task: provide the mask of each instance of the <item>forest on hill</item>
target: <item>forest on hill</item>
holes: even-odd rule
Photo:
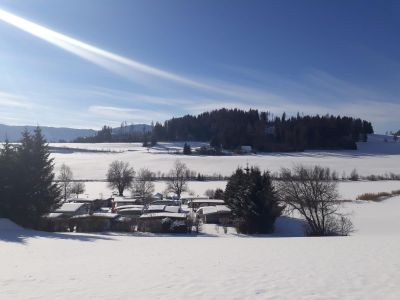
[[[163,123],[156,123],[150,131],[134,132],[126,132],[122,130],[118,133],[113,133],[110,127],[105,126],[93,137],[76,139],[77,142],[142,142],[146,145],[153,145],[158,141],[196,141],[209,142],[211,146],[217,149],[237,150],[242,146],[251,146],[254,151],[302,151],[306,149],[356,149],[356,141],[367,141],[367,134],[373,133],[373,128],[370,122],[357,118],[327,115],[323,116],[312,116],[296,114],[298,116],[287,117],[285,113],[279,117],[273,117],[271,113],[251,109],[247,111],[236,109],[219,109],[197,115],[188,115],[168,120]]]
[[[245,111],[237,109],[221,109],[203,113],[197,116],[187,115],[180,118],[174,118],[165,122],[164,124],[156,123],[153,130],[153,135],[156,140],[165,141],[209,141],[211,146],[234,150],[243,145],[248,145],[257,151],[301,151],[305,149],[356,149],[356,141],[366,141],[368,134],[373,133],[373,128],[370,122],[356,118],[326,115],[327,116],[304,116],[299,114],[293,117],[287,118],[285,113],[280,117],[272,117],[270,113],[256,110]]]

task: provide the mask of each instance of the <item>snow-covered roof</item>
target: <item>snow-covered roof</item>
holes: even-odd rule
[[[218,205],[216,206],[210,206],[202,207],[197,210],[197,213],[203,214],[204,215],[220,213],[227,213],[231,212],[231,209],[228,207],[224,205]]]
[[[140,216],[141,219],[160,218],[173,218],[186,219],[187,215],[184,213],[180,213],[162,212],[157,212],[159,213],[154,213],[144,214]]]
[[[119,198],[114,198],[114,202],[119,203],[133,203],[139,200],[135,198],[125,198],[121,197]]]
[[[223,204],[225,203],[224,200],[218,199],[194,199],[196,200],[192,200],[191,203],[208,203],[219,204]]]
[[[180,207],[178,206],[165,206],[164,211],[169,212],[176,213],[180,212]]]
[[[137,205],[125,205],[119,206],[115,209],[118,211],[129,209],[136,209],[141,210],[145,207],[143,205],[139,205],[135,204]]]
[[[71,202],[84,202],[88,203],[96,201],[107,201],[110,199],[104,199],[88,198],[71,198],[66,201]]]
[[[97,213],[89,214],[84,214],[78,215],[71,217],[76,219],[79,218],[97,217],[98,217],[114,219],[114,218],[118,217],[118,214],[114,213],[109,213],[99,212],[95,212]]]
[[[149,205],[147,209],[149,211],[163,211],[165,209],[166,205]]]
[[[142,212],[143,210],[143,208],[126,208],[124,209],[119,210],[116,212],[123,214],[121,213],[134,212]]]
[[[84,203],[78,203],[71,202],[67,203],[61,204],[63,205],[54,212],[59,213],[65,213],[65,212],[69,213],[71,212],[75,212],[85,205]]]

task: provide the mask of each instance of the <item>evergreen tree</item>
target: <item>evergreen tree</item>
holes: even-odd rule
[[[6,218],[10,218],[10,213],[15,195],[14,194],[16,179],[16,150],[9,143],[7,139],[0,151],[0,213],[0,217]]]
[[[183,154],[186,155],[191,155],[192,153],[192,152],[191,148],[189,144],[185,143],[183,149]]]
[[[53,170],[54,168],[53,161],[50,157],[48,146],[43,136],[39,127],[37,127],[32,136],[27,130],[23,134],[21,144],[17,152],[17,163],[18,167],[17,176],[18,180],[14,182],[15,187],[14,189],[15,197],[13,207],[12,218],[18,223],[30,227],[37,227],[42,216],[56,207],[60,200],[60,189],[54,181],[54,175]]]
[[[224,195],[227,205],[231,208],[234,222],[238,232],[249,234],[264,233],[269,233],[273,231],[276,218],[280,216],[283,209],[279,204],[269,173],[261,173],[259,168],[252,168],[244,170],[238,168],[228,181]]]

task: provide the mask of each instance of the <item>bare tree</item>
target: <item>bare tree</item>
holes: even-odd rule
[[[154,174],[149,170],[145,168],[141,169],[140,169],[133,183],[132,193],[133,195],[134,196],[138,198],[146,205],[150,203],[152,199],[154,191],[154,184],[153,182],[154,178]]]
[[[58,178],[59,181],[62,188],[62,195],[65,201],[66,201],[70,193],[70,186],[73,178],[73,174],[71,168],[64,163],[63,163],[60,168],[60,172]]]
[[[77,199],[79,196],[79,195],[84,193],[85,191],[85,184],[82,182],[74,182],[71,187],[70,191],[71,193],[76,195]]]
[[[313,167],[296,166],[293,170],[286,169],[282,169],[280,179],[277,183],[279,198],[286,204],[289,211],[297,211],[307,221],[306,234],[315,236],[338,235],[347,235],[351,233],[353,228],[350,220],[339,210],[342,202],[338,200],[337,183],[330,180],[328,169],[317,166]]]
[[[187,182],[190,178],[191,172],[188,168],[185,163],[181,162],[180,160],[176,160],[174,163],[173,169],[170,170],[167,176],[167,186],[166,190],[169,192],[173,192],[177,195],[178,199],[180,199],[182,192],[188,191],[188,186]]]
[[[113,161],[110,165],[107,174],[107,179],[109,187],[113,189],[115,188],[118,190],[119,196],[123,196],[124,190],[132,187],[132,185],[135,173],[134,169],[130,167],[128,162],[118,161]]]

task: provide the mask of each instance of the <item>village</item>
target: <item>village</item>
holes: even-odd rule
[[[66,201],[57,209],[44,217],[44,227],[47,231],[70,232],[97,232],[110,231],[131,232],[135,231],[157,233],[190,233],[193,231],[199,232],[202,224],[218,224],[222,226],[229,226],[231,210],[222,199],[212,199],[204,197],[186,197],[179,199],[175,197],[166,198],[160,193],[155,193],[150,204],[145,204],[138,198],[131,198],[114,195],[113,197],[105,199],[71,198]]]

